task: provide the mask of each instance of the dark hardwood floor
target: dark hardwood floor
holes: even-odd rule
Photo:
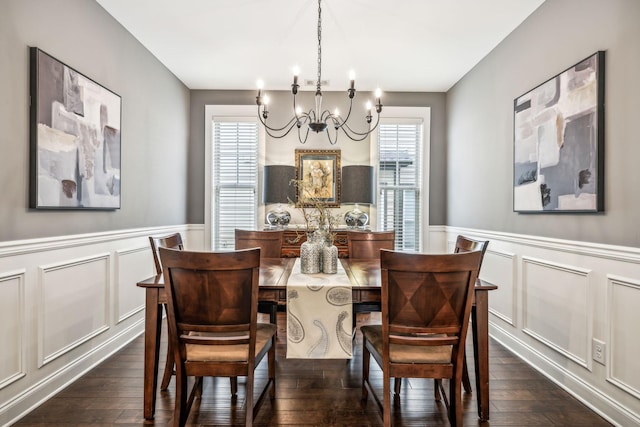
[[[353,360],[349,362],[334,360],[286,360],[285,355],[286,331],[285,313],[278,313],[277,391],[275,400],[265,399],[255,420],[255,425],[264,426],[290,425],[307,426],[382,426],[382,421],[371,395],[365,404],[361,404],[361,373],[362,361],[361,334],[357,334]],[[174,380],[167,391],[159,392],[154,421],[144,420],[142,408],[143,340],[141,336],[18,422],[16,426],[171,426],[174,400]],[[474,394],[463,393],[464,426],[610,426],[607,422],[523,362],[495,341],[490,340],[491,418],[487,423],[478,421]],[[189,426],[244,425],[244,386],[240,378],[237,402],[231,402],[228,379],[206,378],[204,384],[203,399],[195,401],[189,420]],[[444,405],[433,400],[433,381],[411,379],[403,381],[400,407],[394,409],[393,420],[395,426],[449,426]],[[257,370],[257,389],[266,379],[266,359]],[[371,361],[371,380],[378,379],[380,394],[382,377],[376,363]],[[359,316],[358,323],[379,322],[379,313]],[[166,350],[166,337],[163,337],[161,359],[163,363]]]

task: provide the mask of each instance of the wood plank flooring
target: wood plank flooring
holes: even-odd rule
[[[332,360],[287,360],[285,356],[286,334],[284,313],[278,313],[277,385],[276,398],[272,401],[265,399],[255,420],[256,426],[382,426],[382,421],[371,395],[365,403],[361,403],[361,375],[362,361],[361,334],[357,333],[353,359],[349,362]],[[154,420],[144,421],[142,407],[143,383],[143,335],[120,351],[18,422],[16,426],[172,426],[174,395],[174,380],[167,391],[159,392]],[[593,426],[610,426],[610,424],[527,365],[495,341],[490,340],[491,418],[487,423],[478,421],[474,394],[463,393],[464,426]],[[231,402],[228,379],[205,378],[203,399],[195,401],[189,419],[189,426],[244,425],[244,381],[240,378],[237,402]],[[400,406],[394,409],[393,422],[395,426],[449,426],[445,406],[433,400],[433,381],[411,379],[403,381]],[[260,389],[266,379],[266,359],[256,371],[256,389]],[[371,361],[371,378],[382,390],[382,376],[376,363]],[[379,313],[359,315],[358,324],[379,323]],[[166,335],[163,339],[160,361],[165,362]]]

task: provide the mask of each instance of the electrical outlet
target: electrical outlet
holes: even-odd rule
[[[592,354],[593,360],[600,364],[605,365],[605,344],[604,342],[594,338],[592,342]]]

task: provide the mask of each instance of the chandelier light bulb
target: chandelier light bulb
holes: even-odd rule
[[[366,110],[369,111],[373,108],[372,107],[371,101],[367,101],[365,105]],[[265,95],[265,99],[267,98]],[[266,101],[265,102],[266,104]]]
[[[298,77],[300,73],[300,69],[298,65],[295,65],[292,70],[293,72],[294,77]]]
[[[266,105],[267,107],[270,101],[270,99],[268,95],[264,95],[264,99],[263,102],[266,108]]]
[[[256,84],[258,89],[261,90],[264,88],[264,83],[262,79],[258,79]]]
[[[295,111],[297,116],[300,116],[302,113],[302,108],[299,106],[297,106]]]
[[[337,116],[335,117],[339,116],[339,109],[337,108],[335,108],[334,112],[334,116]]]
[[[382,92],[380,88],[376,88],[375,92],[375,96],[377,100],[378,99],[381,98]]]

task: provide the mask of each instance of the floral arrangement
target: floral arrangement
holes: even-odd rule
[[[305,224],[306,233],[311,233],[318,229],[328,242],[332,242],[335,237],[335,231],[341,218],[339,214],[332,214],[331,208],[328,207],[326,202],[322,198],[315,196],[313,191],[309,191],[311,184],[303,180],[292,180],[291,182],[297,187],[299,196],[297,207],[302,214]]]

